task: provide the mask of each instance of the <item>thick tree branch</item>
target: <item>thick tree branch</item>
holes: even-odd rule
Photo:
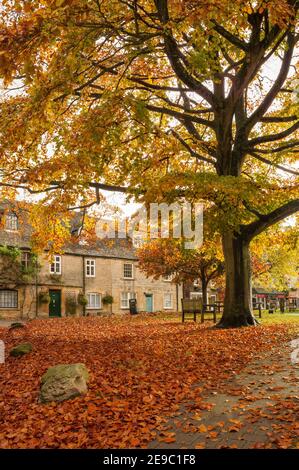
[[[271,226],[279,222],[287,217],[292,215],[299,211],[299,199],[296,199],[289,202],[267,214],[263,215],[262,219],[260,219],[249,224],[241,226],[241,233],[244,239],[249,242],[255,237]]]
[[[116,185],[112,185],[94,182],[90,182],[89,185],[89,187],[107,191],[127,193],[129,192],[129,188],[127,187]]]
[[[284,83],[287,78],[293,55],[295,44],[295,38],[294,34],[290,32],[287,36],[287,41],[286,48],[282,62],[280,70],[276,79],[273,85],[267,94],[262,102],[258,107],[251,115],[247,120],[246,127],[248,131],[260,120],[270,107],[281,89]]]
[[[214,20],[212,20],[213,25],[214,23],[214,28],[223,38],[227,39],[230,43],[234,45],[238,48],[246,52],[249,50],[249,45],[243,41],[239,38],[228,31]]]
[[[184,60],[184,64],[186,64],[187,60],[180,50],[178,45],[169,28],[164,28],[165,30],[163,35],[165,50],[166,54],[173,69],[177,76],[190,90],[197,93],[211,105],[215,106],[215,97],[212,92],[193,76],[182,63],[182,57]],[[161,23],[165,26],[169,20],[168,5],[167,0],[154,0]]]
[[[176,131],[172,130],[172,134],[176,137],[183,146],[187,149],[191,156],[206,163],[207,163],[211,164],[215,166],[216,161],[210,158],[202,156],[192,149],[187,143]]]
[[[215,127],[214,126],[213,122],[199,117],[197,116],[191,115],[186,112],[187,113],[181,113],[177,111],[165,107],[161,107],[153,105],[147,104],[146,107],[148,110],[162,114],[166,114],[173,117],[177,118],[180,122],[184,121],[187,119],[191,119],[192,121],[202,125],[207,126],[213,129]]]
[[[258,160],[269,165],[274,167],[287,173],[299,176],[299,172],[286,167],[269,160],[266,158],[259,155],[255,152],[249,152],[250,156],[251,155]]]
[[[299,129],[299,121],[297,121],[294,125],[283,131],[279,133],[262,136],[248,141],[250,148],[252,148],[257,145],[259,144],[277,141],[289,136],[290,135],[298,129]]]
[[[254,151],[259,153],[266,154],[270,154],[279,153],[288,150],[293,149],[298,146],[299,146],[299,141],[297,140],[298,141],[288,143],[272,149],[263,149],[255,148]],[[293,150],[293,152],[295,151],[297,150]]]
[[[257,217],[258,217],[258,219],[262,220],[264,216],[258,211],[250,206],[249,205],[247,201],[243,200],[242,202],[245,208],[251,213]]]
[[[26,191],[31,194],[40,194],[64,188],[65,182],[61,181],[52,181],[49,186],[39,189],[35,189],[37,190],[31,188],[25,184],[14,183],[10,183],[0,182],[0,186],[5,187],[16,189],[21,189]],[[96,188],[94,189],[116,192],[128,193],[130,188],[117,185],[112,185],[101,183],[91,182],[87,184],[91,188]]]
[[[286,117],[280,116],[265,116],[260,119],[260,122],[273,123],[287,122],[291,122],[297,120],[299,116],[295,115],[291,115],[293,116],[284,116]]]

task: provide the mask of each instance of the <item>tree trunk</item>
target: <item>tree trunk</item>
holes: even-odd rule
[[[245,240],[240,234],[229,232],[223,235],[222,239],[225,262],[226,282],[226,286],[224,304],[224,310],[222,318],[217,326],[220,327],[238,327],[243,326],[256,325],[257,323],[252,313],[251,306],[251,271],[249,249],[249,241]]]
[[[201,278],[202,292],[202,301],[203,305],[207,305],[208,303],[208,297],[207,292],[208,284],[206,280],[204,273]]]

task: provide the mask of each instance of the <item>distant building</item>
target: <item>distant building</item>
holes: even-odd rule
[[[252,296],[253,308],[256,308],[257,305],[260,304],[262,309],[277,308],[288,308],[290,307],[295,309],[299,307],[299,289],[292,289],[287,291],[283,291],[269,290],[262,288],[257,288],[253,287],[252,292]]]
[[[202,300],[202,292],[200,280],[196,280],[194,281],[184,282],[183,287],[183,297],[185,298],[196,299]],[[208,298],[208,304],[214,304],[215,302],[219,301],[219,296],[218,289],[216,289],[211,286],[212,287],[209,287],[207,292]]]

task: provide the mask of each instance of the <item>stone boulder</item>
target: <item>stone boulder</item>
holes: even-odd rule
[[[19,357],[29,353],[32,351],[32,344],[30,343],[20,343],[20,344],[16,346],[10,350],[10,356]]]
[[[10,329],[11,330],[22,328],[26,328],[25,327],[24,323],[18,322],[13,322],[12,324],[11,322]]]
[[[86,366],[82,363],[77,363],[75,364],[60,364],[49,368],[45,374],[41,377],[41,387],[39,400],[41,403],[45,403],[54,401],[59,402],[87,393],[87,383],[89,379],[89,374]]]

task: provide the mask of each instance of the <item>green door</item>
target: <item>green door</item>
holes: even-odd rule
[[[57,290],[50,290],[49,293],[50,297],[49,310],[49,316],[54,317],[60,317],[61,315],[61,291]]]
[[[146,294],[146,312],[153,312],[153,295],[151,294]]]

